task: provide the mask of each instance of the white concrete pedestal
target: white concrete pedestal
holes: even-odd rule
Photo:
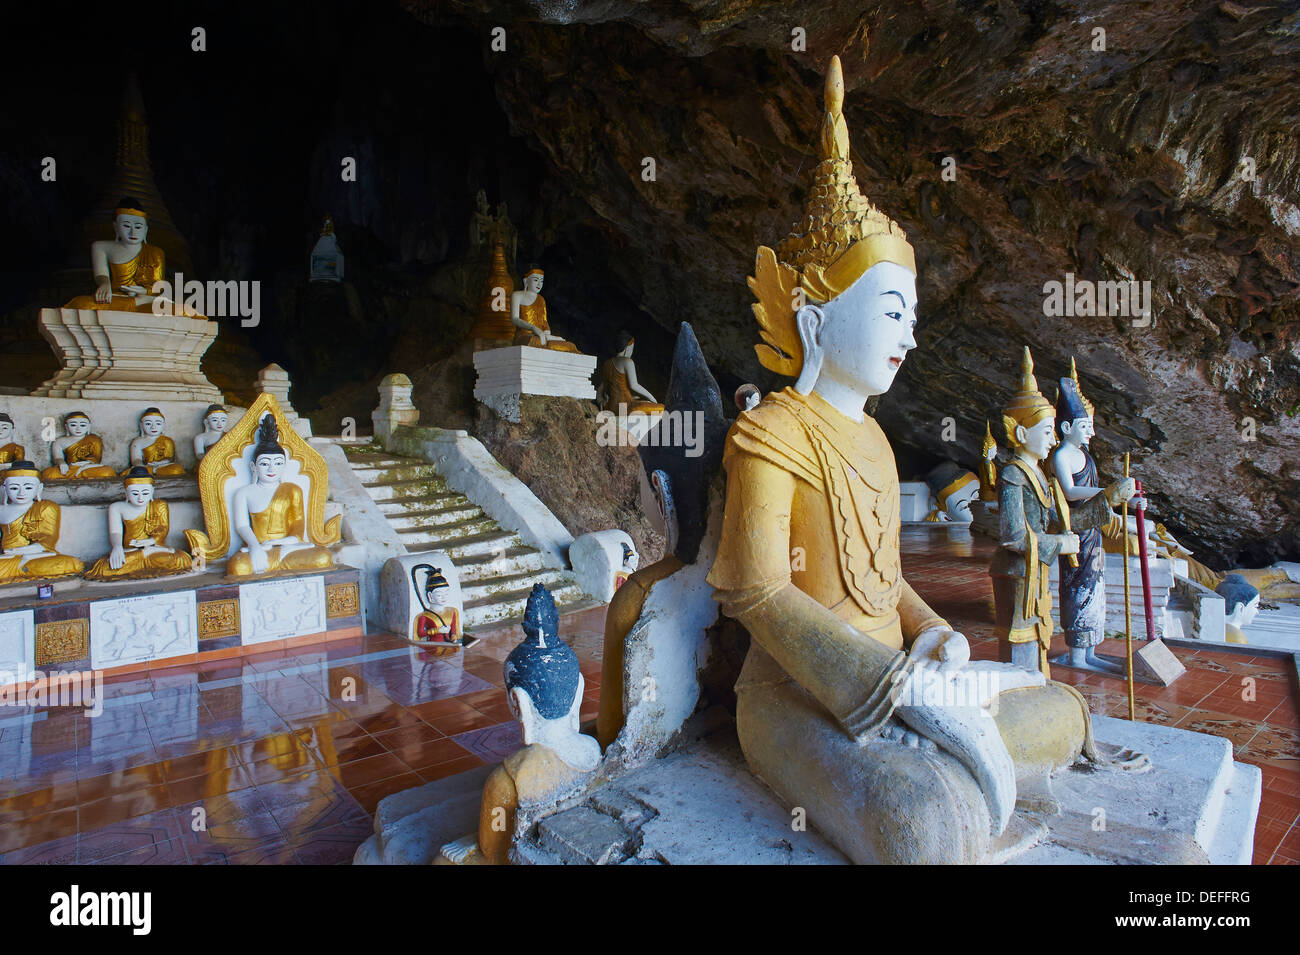
[[[517,423],[520,419],[519,400],[522,395],[560,396],[594,400],[597,393],[590,379],[598,362],[594,356],[555,351],[531,346],[509,346],[474,353],[474,364],[477,374],[474,396],[506,420]]]
[[[218,324],[208,319],[141,312],[57,308],[47,308],[40,311],[39,329],[60,359],[61,370],[31,394],[42,397],[126,399],[152,403],[161,400],[221,403],[223,394],[202,374],[200,360],[217,336]]]

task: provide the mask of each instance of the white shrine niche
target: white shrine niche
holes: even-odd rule
[[[29,681],[32,677],[35,668],[34,659],[34,612],[30,609],[0,614],[0,686]]]
[[[242,640],[243,645],[255,644],[325,632],[327,626],[324,583],[323,575],[314,575],[241,584],[239,588],[240,616],[243,633]]]
[[[190,590],[92,602],[89,608],[92,669],[103,669],[197,653],[197,619],[195,593]]]

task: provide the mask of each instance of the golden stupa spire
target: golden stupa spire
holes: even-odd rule
[[[802,350],[795,325],[795,289],[802,289],[801,299],[817,304],[827,303],[844,292],[872,266],[889,261],[916,273],[915,256],[903,230],[861,194],[852,169],[848,131],[843,113],[844,81],[840,59],[835,55],[828,65],[824,90],[824,113],[818,144],[821,161],[816,168],[805,211],[791,233],[773,249],[763,245],[758,249],[754,276],[747,281],[758,301],[753,307],[763,342],[755,347],[762,365],[784,375],[797,376],[802,365]]]

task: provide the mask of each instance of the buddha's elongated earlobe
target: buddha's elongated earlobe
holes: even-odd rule
[[[803,364],[794,388],[799,394],[806,395],[811,393],[820,375],[824,358],[824,350],[821,343],[821,335],[826,318],[823,308],[815,305],[805,305],[798,310],[796,317],[796,324],[803,350]]]

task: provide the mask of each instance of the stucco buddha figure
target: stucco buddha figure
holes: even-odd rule
[[[193,569],[190,555],[166,545],[170,528],[168,503],[154,498],[154,477],[146,467],[137,466],[130,469],[124,479],[124,500],[110,504],[107,515],[110,553],[95,562],[85,574],[85,579],[92,581],[138,580],[185,573]]]
[[[66,304],[66,308],[127,311],[150,311],[154,297],[151,293],[154,283],[164,279],[165,259],[162,249],[145,242],[148,231],[147,216],[139,200],[123,196],[114,212],[114,239],[96,241],[91,244],[91,261],[96,287],[92,294],[75,297]]]
[[[582,790],[593,777],[601,758],[597,741],[579,732],[579,716],[585,684],[576,654],[558,636],[558,613],[550,592],[539,583],[530,592],[523,624],[526,637],[505,660],[504,681],[510,710],[521,726],[524,745],[490,773],[482,791],[478,832],[443,846],[436,864],[507,864],[520,812],[538,811]]]
[[[597,736],[603,750],[613,742],[625,724],[625,641],[642,614],[652,591],[660,582],[697,561],[709,522],[710,486],[719,470],[727,425],[723,412],[721,396],[689,323],[682,323],[677,340],[667,394],[668,414],[655,426],[663,433],[672,417],[702,421],[704,430],[696,454],[684,443],[649,437],[636,447],[641,461],[641,505],[653,528],[666,541],[662,559],[637,570],[616,591],[606,611],[602,661],[601,691],[597,721]]]
[[[1229,573],[1215,589],[1216,593],[1223,597],[1225,602],[1225,641],[1247,645],[1249,642],[1244,631],[1254,620],[1258,614],[1261,601],[1261,595],[1258,589],[1254,586],[1241,574]]]
[[[41,499],[43,485],[39,472],[31,461],[18,460],[3,475],[3,502],[0,506],[0,584],[36,579],[64,577],[81,574],[84,566],[81,560],[57,552],[61,515],[59,505]]]
[[[193,447],[196,458],[201,460],[205,453],[223,437],[229,424],[229,411],[221,404],[212,404],[205,411],[203,417],[203,430],[193,438]]]
[[[946,461],[941,463],[925,475],[925,483],[935,497],[936,505],[924,520],[928,522],[970,523],[972,519],[970,505],[977,498],[979,490],[979,479],[975,474],[960,467],[954,462]]]
[[[970,662],[970,645],[908,585],[901,574],[899,484],[890,442],[864,409],[869,398],[887,391],[912,348],[917,305],[915,256],[903,230],[861,195],[851,169],[839,60],[828,69],[820,152],[809,208],[791,235],[774,249],[760,247],[751,284],[762,341],[756,348],[764,367],[797,380],[738,417],[726,440],[727,493],[719,551],[708,577],[723,612],[746,627],[752,640],[736,690],[738,737],[749,768],[855,863],[959,863],[997,860],[1033,841],[1043,830],[1029,810],[1053,808],[1046,796],[1048,774],[1084,756],[1105,761],[1090,739],[1088,707],[1077,691],[1006,663]]]
[[[552,350],[579,353],[577,346],[557,336],[550,330],[545,299],[540,295],[544,280],[543,270],[534,265],[523,275],[523,289],[512,292],[510,296],[510,320],[517,330],[512,344],[546,348]]]
[[[615,414],[658,414],[664,410],[663,404],[656,402],[653,395],[639,383],[632,357],[636,340],[629,334],[624,332],[619,335],[616,354],[602,363],[599,371],[600,379],[599,393],[601,397],[603,409]]]
[[[1059,558],[1067,558],[1067,569],[1073,571],[1082,547],[1078,531],[1118,533],[1122,522],[1111,508],[1133,497],[1136,481],[1127,477],[1101,491],[1075,492],[1081,499],[1071,503],[1058,482],[1045,476],[1040,466],[1057,441],[1055,408],[1039,391],[1028,346],[1023,351],[1020,388],[1003,412],[1003,424],[1013,456],[999,474],[1000,547],[991,560],[989,572],[993,582],[996,633],[1000,642],[1000,659],[1033,671],[1049,672],[1047,655],[1054,626],[1051,616],[1050,565]],[[1074,467],[1067,458],[1062,467]]]
[[[176,460],[176,449],[174,441],[164,434],[166,423],[162,413],[158,408],[150,407],[143,412],[138,422],[139,436],[131,440],[128,451],[130,466],[121,474],[126,475],[135,468],[143,468],[154,477],[183,475],[186,471]]]
[[[42,481],[83,480],[115,478],[119,475],[114,468],[102,464],[103,440],[99,435],[92,433],[92,421],[86,413],[75,410],[64,417],[65,435],[55,439],[50,448],[51,466],[41,472]]]
[[[272,393],[262,393],[222,440],[211,446],[200,462],[198,479],[205,529],[185,531],[191,552],[205,562],[226,559],[227,576],[234,578],[315,571],[334,566],[330,548],[339,541],[341,515],[323,519],[328,491],[328,469],[322,457],[292,427]]]
[[[7,470],[15,462],[26,458],[25,448],[13,441],[15,426],[11,417],[5,413],[0,413],[0,470]]]

